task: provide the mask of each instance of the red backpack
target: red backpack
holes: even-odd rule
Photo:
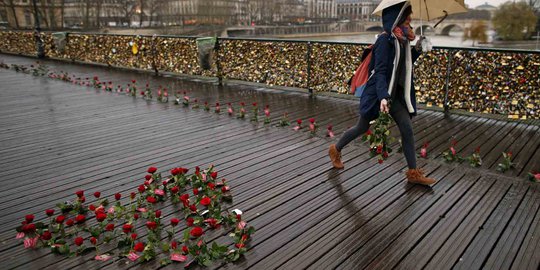
[[[371,62],[372,56],[372,52],[374,44],[372,44],[365,49],[362,54],[360,66],[356,70],[354,74],[349,81],[350,93],[355,95],[357,97],[361,97],[366,85],[372,74],[369,74],[369,67]],[[382,32],[385,33],[387,32]]]
[[[350,80],[350,92],[359,98],[361,96],[370,77],[369,74],[369,67],[372,57],[372,51],[373,45],[371,45],[365,49],[362,55],[361,62],[359,66]]]

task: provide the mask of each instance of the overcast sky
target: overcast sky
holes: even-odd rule
[[[491,5],[496,6],[496,7],[503,3],[507,2],[509,0],[465,0],[465,4],[469,5],[469,7],[474,8],[478,6],[486,3],[486,2]]]

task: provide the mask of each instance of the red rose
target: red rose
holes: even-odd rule
[[[83,196],[79,198],[79,201],[82,203],[84,203],[86,200],[85,196]]]
[[[73,219],[69,219],[66,221],[66,225],[69,226],[73,226],[74,224],[74,220]]]
[[[224,193],[230,190],[229,186],[223,186],[221,189],[222,192]]]
[[[138,252],[142,252],[144,251],[145,245],[142,243],[140,242],[136,244],[135,243],[134,250]]]
[[[187,246],[182,246],[182,250],[184,254],[190,253],[189,252],[189,250]]]
[[[175,194],[179,192],[179,187],[175,186],[169,190],[172,192],[170,193]]]
[[[155,213],[156,218],[160,218],[162,213],[161,210],[156,210]]]
[[[257,103],[255,102],[251,104],[254,106],[252,107],[256,107],[257,105]]]
[[[25,219],[27,223],[31,223],[34,219],[35,218],[34,215],[30,214],[31,215],[27,215],[26,214]]]
[[[80,224],[85,222],[86,218],[84,215],[79,214],[79,216],[78,214],[75,218],[76,223]]]
[[[197,226],[197,227],[192,228],[190,232],[190,235],[197,238],[201,236],[203,234],[203,230],[202,228]]]
[[[157,171],[157,168],[155,167],[149,167],[147,171],[148,173],[153,174]]]
[[[212,172],[211,175],[212,178],[215,179],[217,178],[218,174],[217,172]]]
[[[88,209],[91,211],[95,211],[96,209],[96,207],[92,204],[88,206]]]
[[[172,241],[171,243],[171,247],[173,250],[177,249],[177,242],[176,241]]]
[[[147,202],[151,203],[153,204],[157,202],[156,198],[152,197],[153,196],[148,196],[147,198]]]
[[[140,216],[136,213],[135,212],[133,216],[136,221],[139,217]]]
[[[140,95],[143,96],[145,95],[145,92],[144,91],[140,91]]]
[[[35,224],[27,224],[22,227],[23,232],[28,233],[33,233],[36,229],[36,228]]]
[[[190,169],[184,168],[180,168],[182,174],[186,174],[189,170]]]
[[[194,220],[192,217],[188,217],[186,220],[186,223],[188,227],[189,227],[193,226]]]
[[[100,198],[101,194],[100,192],[94,192],[94,197],[96,198]]]
[[[48,231],[44,231],[42,235],[40,237],[42,240],[47,241],[51,239],[52,238],[52,234]]]
[[[98,244],[97,243],[97,239],[95,237],[91,237],[90,240],[90,242],[94,245]]]
[[[115,226],[116,225],[109,223],[111,224],[107,224],[105,227],[105,230],[108,231],[113,231]]]
[[[131,224],[124,224],[123,227],[123,231],[124,233],[128,233],[132,231],[133,227]]]
[[[298,125],[301,125],[302,124],[302,120],[300,119],[298,119],[297,122]]]
[[[50,217],[50,216],[54,215],[55,210],[53,209],[48,209],[44,212],[46,212],[46,215]]]
[[[313,124],[315,123],[315,119],[314,118],[310,118],[309,121],[312,125]]]
[[[215,184],[210,182],[210,183],[207,184],[208,188],[211,188],[209,189],[214,190],[215,186]]]
[[[371,130],[368,130],[365,134],[369,136],[369,135],[373,135],[372,134]]]
[[[239,243],[235,244],[236,247],[240,249],[241,248],[245,247],[245,244],[243,243]]]
[[[381,160],[380,158],[378,161],[379,164],[382,164],[383,162],[382,158]]]
[[[146,189],[145,185],[141,185],[138,187],[138,191],[141,193],[145,192],[146,190]]]
[[[84,240],[82,237],[76,237],[74,241],[77,246],[81,246],[83,244]]]
[[[136,195],[136,193],[132,192],[131,191],[130,197],[132,200],[135,199]]]
[[[179,221],[177,218],[172,218],[170,222],[171,222],[171,226],[173,226],[173,227],[178,225]]]
[[[207,206],[211,204],[211,199],[208,197],[206,196],[202,198],[200,202],[202,204],[200,205]]]
[[[145,175],[145,180],[147,180],[147,181],[151,179],[152,179],[152,175]]]
[[[170,171],[171,175],[176,176],[179,172],[180,171],[176,168],[174,168]]]
[[[196,205],[191,205],[190,204],[189,209],[194,212],[198,210],[197,209]]]
[[[80,190],[75,193],[79,198],[80,198],[84,196],[84,191],[82,190]]]
[[[180,196],[180,200],[185,202],[186,201],[190,200],[189,199],[189,195],[187,194],[183,194]]]
[[[198,188],[194,188],[193,191],[193,193],[196,197],[199,193],[199,192]]]
[[[245,106],[245,103],[243,102],[240,103],[241,106]]]
[[[247,234],[243,234],[241,238],[241,241],[244,242],[248,239],[248,235]]]
[[[122,199],[121,198],[121,194],[120,193],[116,193],[115,195],[115,199],[118,200]]]
[[[382,156],[384,157],[382,158],[388,158],[389,155],[388,152],[384,151],[386,152],[383,152]]]
[[[147,229],[153,230],[157,228],[157,223],[152,221],[148,221],[146,224],[146,226],[149,228]]]
[[[203,221],[206,222],[211,228],[215,228],[219,226],[218,221],[214,218],[210,218]]]
[[[65,216],[61,215],[59,216],[57,216],[55,221],[57,222],[55,223],[62,224],[64,222],[65,218]]]
[[[136,239],[138,235],[136,233],[132,233],[130,236],[133,241],[136,240]]]
[[[100,222],[104,221],[107,217],[107,215],[103,213],[97,213],[96,218],[98,222]]]

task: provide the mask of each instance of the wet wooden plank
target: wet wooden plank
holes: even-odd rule
[[[498,267],[502,269],[508,269],[512,265],[521,246],[525,239],[525,236],[540,206],[540,201],[537,196],[538,192],[537,187],[532,187],[527,193],[523,201],[518,208],[514,216],[505,229],[498,242],[491,252],[490,256],[485,263],[484,268],[493,268]]]
[[[540,247],[540,241],[537,240],[540,238],[540,208],[536,213],[534,219],[525,236],[524,240],[512,265],[511,269],[537,269],[540,264],[540,254],[537,252]],[[537,192],[534,199],[539,200],[539,195]]]
[[[493,211],[490,216],[482,226],[482,230],[477,233],[472,241],[468,244],[467,248],[460,257],[459,261],[455,262],[454,268],[459,269],[479,269],[483,267],[485,260],[489,257],[493,247],[497,244],[499,237],[504,231],[507,225],[513,217],[517,209],[525,197],[526,191],[529,187],[526,185],[522,185],[510,190],[503,199]]]

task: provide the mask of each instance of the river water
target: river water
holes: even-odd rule
[[[295,37],[291,36],[285,37],[289,39],[323,41],[348,42],[361,43],[374,43],[377,33],[369,33],[344,34],[313,36],[306,37],[299,36]],[[423,34],[429,38],[433,46],[456,47],[473,47],[473,40],[463,40],[463,32],[459,31],[453,31],[447,36],[436,35],[432,32]],[[476,41],[474,47],[513,49],[519,49],[536,50],[540,49],[540,45],[535,40],[514,42],[497,42],[493,43],[493,39],[494,31],[488,31],[488,43],[484,44],[479,44]]]

